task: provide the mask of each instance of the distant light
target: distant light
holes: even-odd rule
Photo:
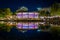
[[[1,21],[2,25],[4,22],[5,21]]]
[[[42,19],[44,19],[44,17],[42,16],[39,17]]]
[[[39,22],[39,24],[45,24],[45,22]]]
[[[21,31],[24,33],[26,31]]]
[[[10,18],[13,18],[11,15]]]
[[[36,31],[40,32],[42,30],[39,29]]]
[[[25,30],[20,31],[23,33],[28,32]]]
[[[41,10],[43,8],[37,8],[37,10]]]
[[[10,24],[12,25],[14,23],[11,22]]]

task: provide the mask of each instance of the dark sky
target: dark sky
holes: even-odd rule
[[[0,8],[11,8],[12,11],[16,11],[19,7],[24,6],[28,7],[29,9],[29,11],[33,11],[36,10],[37,7],[43,7],[41,8],[45,7],[49,7],[52,3],[54,3],[55,0],[0,0]],[[59,2],[59,0],[56,0],[56,2]]]

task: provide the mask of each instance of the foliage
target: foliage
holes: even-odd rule
[[[12,15],[12,13],[10,9],[11,8],[6,8],[5,11],[6,15]]]
[[[52,27],[50,28],[50,32],[54,35],[60,36],[60,27],[56,26],[58,27]]]
[[[11,8],[6,8],[4,9],[0,9],[0,17],[5,17],[7,15],[12,15],[12,13],[10,9]]]
[[[5,31],[10,32],[10,31],[12,28],[12,26],[8,26],[5,24],[1,24],[0,22],[0,30],[1,30]]]
[[[60,7],[59,3],[54,2],[56,3],[52,4],[51,8],[50,6],[51,11],[51,15],[60,15]]]
[[[4,9],[0,9],[0,17],[4,17],[5,15]]]
[[[39,16],[50,16],[50,13],[48,11],[42,10],[40,11],[39,12]]]

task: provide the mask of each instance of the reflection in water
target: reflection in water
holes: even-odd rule
[[[12,25],[10,26],[15,26],[19,29],[38,29],[38,25],[40,24],[44,24],[44,22],[8,22],[0,21],[0,24],[6,24],[7,26]]]
[[[26,23],[22,22],[20,22],[16,24],[16,27],[19,29],[38,29],[38,23],[36,22],[24,22]]]
[[[0,22],[0,27],[2,23],[4,26],[4,24],[8,26],[8,28],[11,27],[15,26],[16,28],[22,31],[22,30],[26,31],[27,30],[37,30],[35,29],[42,31],[40,30],[45,31],[47,30],[45,29],[49,29],[49,25],[44,22],[16,22],[12,21],[14,22],[11,22],[7,21],[9,22],[1,21]],[[52,25],[51,24],[51,26],[52,26]]]

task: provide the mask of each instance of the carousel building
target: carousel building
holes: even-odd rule
[[[32,21],[30,22],[30,20],[38,20],[39,19],[39,16],[38,15],[40,14],[38,12],[27,12],[27,11],[21,11],[22,9],[25,9],[25,7],[20,8],[21,10],[18,10],[18,12],[16,13],[16,17],[18,20],[23,20],[23,22],[19,22],[16,24],[17,29],[21,29],[21,30],[31,30],[31,29],[34,30],[34,29],[38,29],[38,22],[34,22]],[[28,21],[26,21],[27,19]],[[27,7],[26,10],[27,10]],[[25,21],[26,21],[26,22]]]

